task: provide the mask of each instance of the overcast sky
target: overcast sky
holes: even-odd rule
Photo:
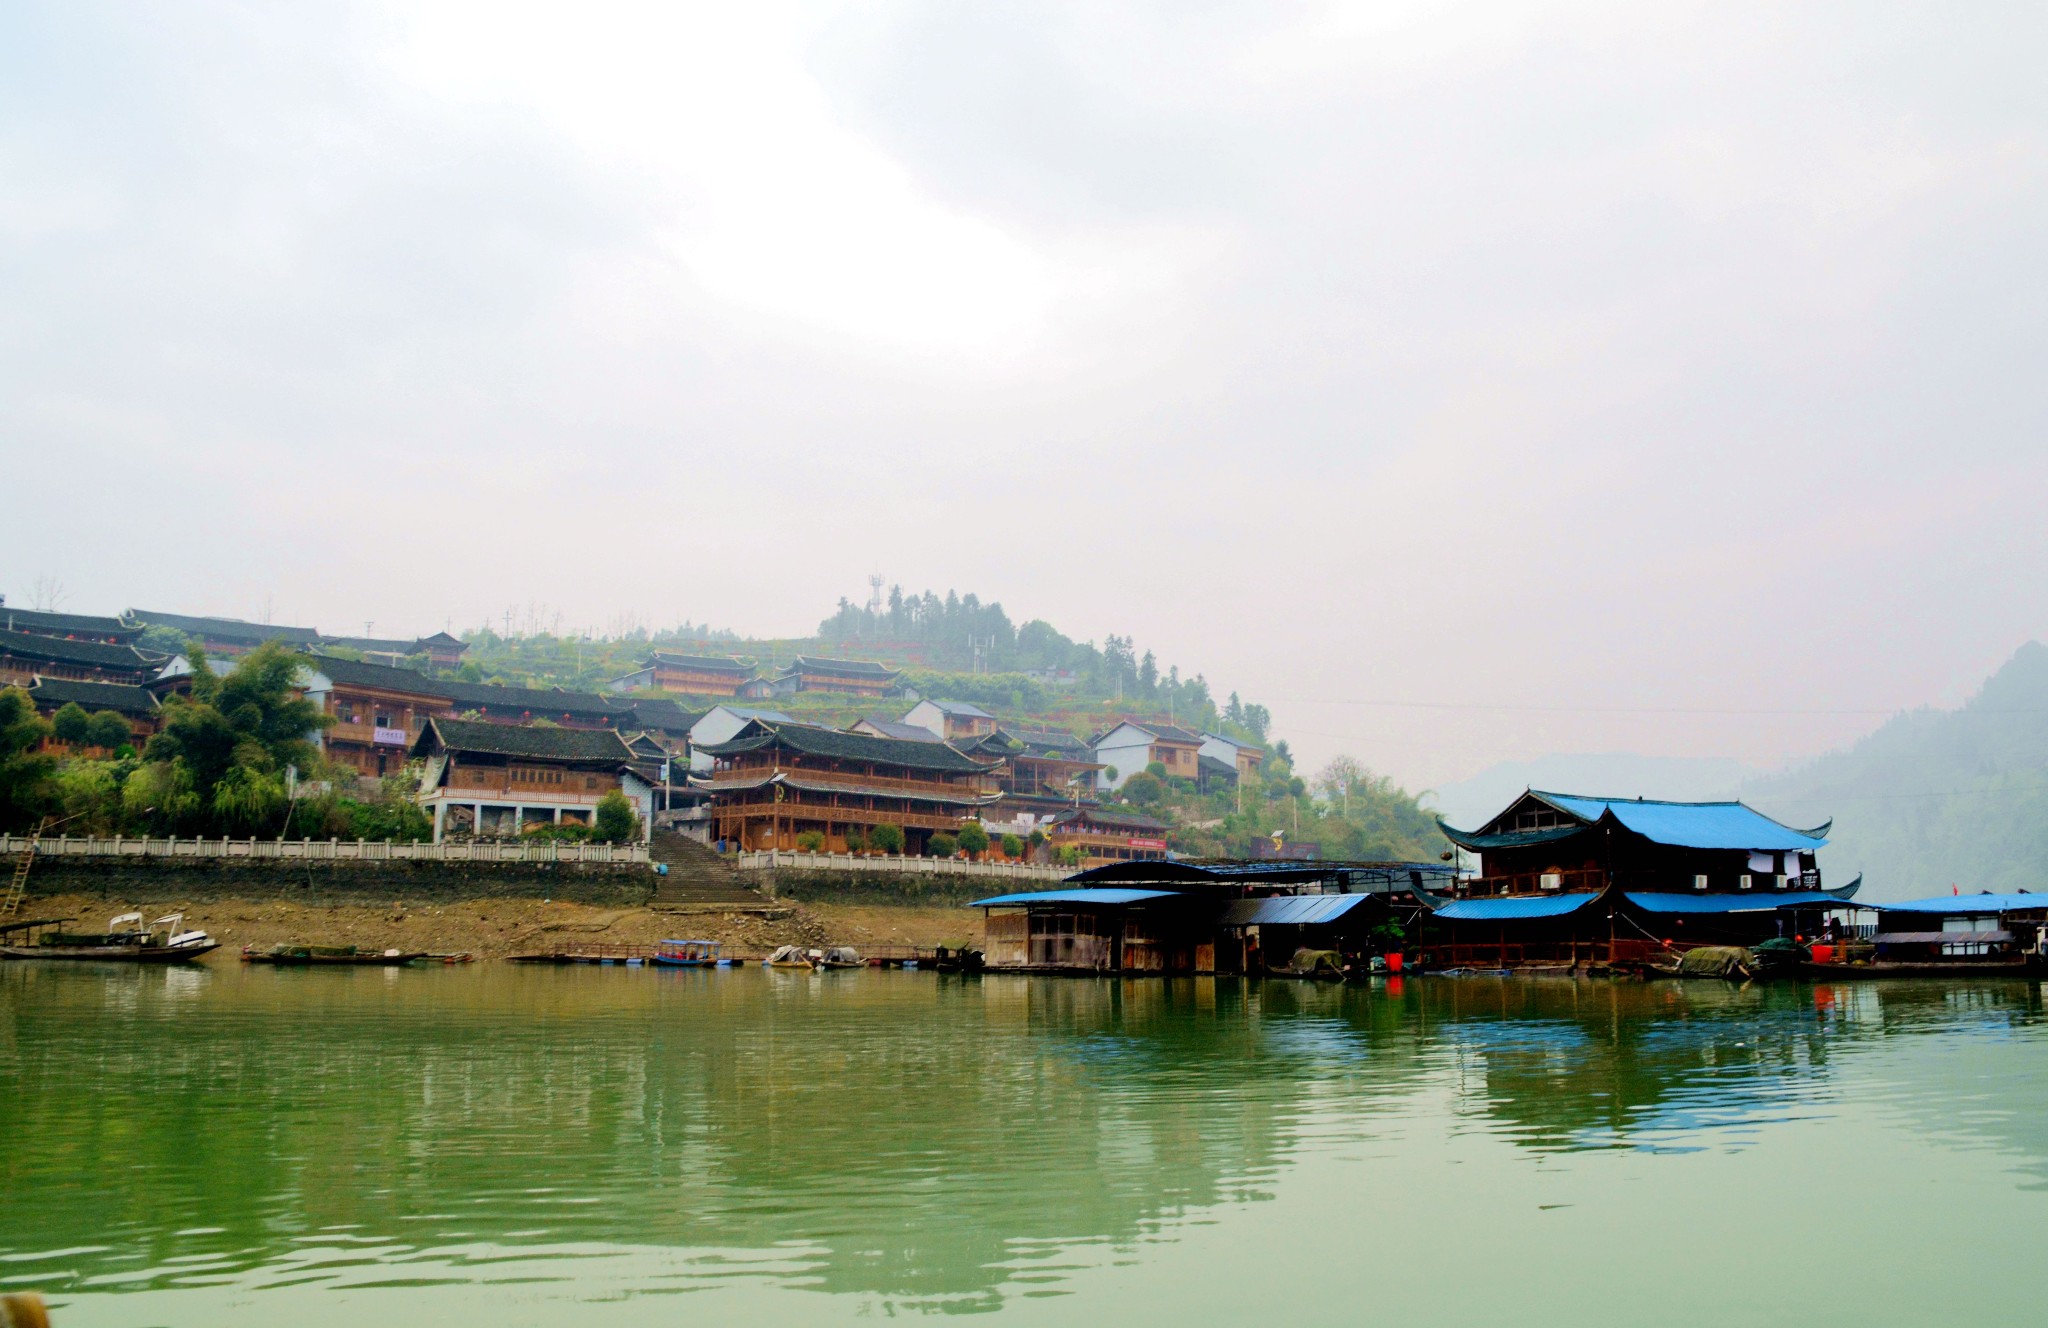
[[[2040,5],[1631,3],[630,5],[105,5],[63,0],[0,6],[0,587],[19,605],[38,575],[61,577],[75,612],[166,607],[385,634],[475,624],[517,603],[559,606],[566,626],[691,618],[767,635],[804,633],[875,570],[912,589],[959,587],[1088,639],[1116,631],[1269,707],[1311,761],[1344,750],[1415,785],[1554,750],[1797,759],[1871,729],[1890,709],[1958,700],[2048,617],[2043,341],[2048,14]]]

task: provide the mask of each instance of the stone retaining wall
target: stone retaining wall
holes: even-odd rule
[[[746,880],[773,898],[809,902],[944,907],[963,905],[972,900],[1033,887],[998,883],[955,875],[778,869],[746,872]]]
[[[229,899],[281,899],[312,903],[442,902],[478,898],[549,898],[589,904],[637,906],[647,902],[657,878],[645,863],[594,863],[271,860],[184,861],[152,858],[39,859],[28,880],[28,896],[95,895],[112,900],[148,899],[167,903]]]

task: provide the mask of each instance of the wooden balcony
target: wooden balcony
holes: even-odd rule
[[[1452,893],[1460,897],[1485,897],[1535,895],[1550,893],[1583,893],[1601,890],[1607,883],[1606,873],[1599,869],[1579,869],[1553,873],[1521,873],[1473,878],[1460,882]],[[1546,886],[1545,875],[1556,879]]]
[[[927,796],[988,795],[999,791],[994,778],[988,775],[974,775],[957,782],[912,779],[801,767],[757,766],[715,770],[708,788],[716,794],[723,787],[743,787],[778,773],[808,782],[838,786],[851,790],[878,789]]]
[[[955,832],[969,819],[964,816],[884,809],[871,810],[790,802],[775,803],[772,799],[739,803],[714,804],[712,815],[724,834],[726,828],[742,823],[778,819],[786,825],[872,826],[890,823],[903,828]]]

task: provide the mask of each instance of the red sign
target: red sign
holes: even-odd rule
[[[1130,838],[1127,842],[1129,847],[1163,850],[1167,848],[1166,842],[1162,839]]]

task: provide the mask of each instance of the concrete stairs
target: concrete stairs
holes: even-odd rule
[[[768,898],[745,882],[741,874],[710,847],[671,830],[657,830],[650,844],[651,860],[667,865],[667,873],[656,877],[656,887],[648,906],[658,911],[685,912],[759,913],[771,915],[788,915],[791,907]]]

